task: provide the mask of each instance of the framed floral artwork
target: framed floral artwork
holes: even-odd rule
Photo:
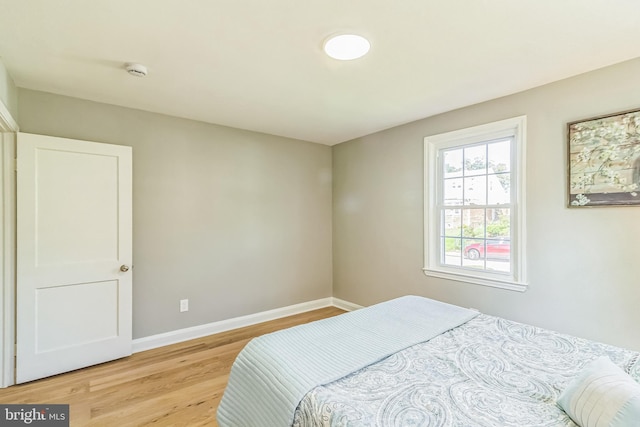
[[[568,207],[601,206],[640,206],[640,110],[636,110],[568,123]]]

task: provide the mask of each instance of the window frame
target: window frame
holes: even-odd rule
[[[424,137],[424,265],[423,272],[428,276],[522,292],[526,291],[528,287],[526,272],[526,211],[525,207],[526,175],[526,115],[430,136]],[[511,273],[496,272],[444,265],[440,262],[441,256],[440,234],[441,220],[441,212],[438,203],[444,180],[439,155],[441,150],[483,143],[506,137],[514,138],[511,153],[511,184],[510,189],[512,193],[511,210]]]

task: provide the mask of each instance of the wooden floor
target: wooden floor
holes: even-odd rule
[[[0,403],[70,404],[70,426],[140,426],[144,425],[167,426],[217,426],[215,414],[226,385],[231,366],[236,356],[251,338],[280,329],[344,313],[334,306],[297,315],[135,354],[130,357],[41,380],[0,390]]]

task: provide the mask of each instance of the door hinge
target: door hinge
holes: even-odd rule
[[[14,171],[18,172],[17,171],[17,159],[13,159],[13,167]]]

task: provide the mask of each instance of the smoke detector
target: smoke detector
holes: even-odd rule
[[[141,64],[135,63],[126,63],[125,66],[126,69],[129,74],[135,76],[139,77],[143,77],[147,75],[147,67]]]

